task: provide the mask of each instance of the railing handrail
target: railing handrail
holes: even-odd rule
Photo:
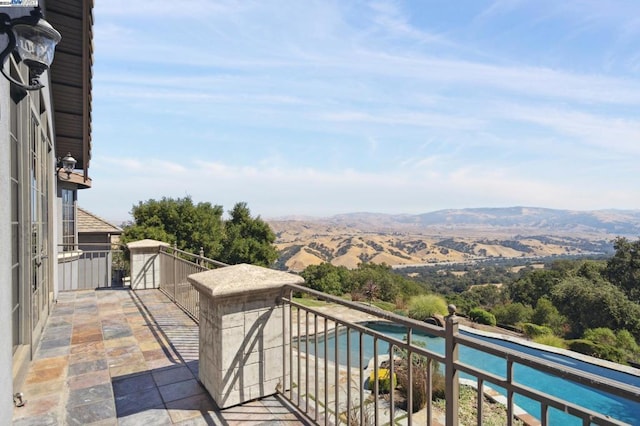
[[[455,314],[446,317],[447,329],[418,321],[370,306],[350,301],[299,285],[289,284],[284,287],[281,298],[282,302],[298,309],[299,314],[303,311],[307,322],[310,314],[335,323],[336,329],[343,326],[386,342],[415,356],[424,356],[432,360],[445,363],[446,369],[445,377],[448,391],[457,386],[458,371],[466,373],[478,380],[478,389],[485,382],[504,388],[507,392],[507,414],[513,416],[513,395],[523,395],[539,403],[541,408],[542,424],[548,424],[546,408],[551,407],[585,420],[589,419],[597,424],[616,425],[627,424],[602,413],[598,413],[585,406],[580,405],[529,387],[513,378],[513,364],[521,365],[568,380],[596,391],[601,391],[633,402],[640,400],[640,387],[600,375],[584,371],[555,362],[542,359],[518,350],[498,345],[468,334],[463,334],[458,331],[458,321]],[[403,341],[330,313],[304,305],[292,299],[295,292],[308,294],[326,302],[337,304],[407,328],[408,336],[413,331],[419,331],[445,339],[444,355],[433,352],[411,343],[412,339]],[[503,373],[495,374],[477,367],[461,362],[456,355],[460,346],[465,346],[503,359],[506,367]],[[317,339],[320,332],[315,329],[310,335],[308,327],[302,330],[298,324],[297,337],[291,333],[291,349],[294,341],[300,342],[302,336],[307,341]],[[458,410],[457,406],[449,406],[451,398],[447,398],[447,424],[454,424],[457,419],[452,420],[448,417],[454,417]],[[298,357],[298,369],[300,369],[300,362]],[[300,344],[294,347],[300,350]],[[563,352],[567,356],[571,355]]]
[[[401,324],[405,326],[415,328],[434,335],[438,337],[445,337],[445,333],[443,328],[399,315],[388,311],[383,310],[373,306],[366,305],[356,302],[346,300],[339,297],[331,295],[300,285],[293,284],[289,284],[284,287],[283,292],[292,291],[297,291],[306,293],[325,301],[337,304],[369,314],[374,315],[382,319]],[[339,318],[335,318],[340,322],[342,322]],[[304,306],[305,310],[310,308]]]
[[[184,259],[194,264],[198,264],[197,260],[198,261],[206,262],[218,267],[222,267],[229,266],[228,264],[212,259],[206,257],[202,254],[196,254],[173,247],[169,246],[160,246],[160,253],[172,255],[179,254],[183,256],[190,257],[196,259],[197,261],[191,261]]]
[[[586,372],[551,361],[541,361],[533,356],[513,349],[503,347],[472,336],[460,334],[456,336],[457,343],[509,360],[540,370],[572,380],[590,387],[596,381],[603,384],[607,392],[623,397],[629,398],[629,394],[636,398],[640,399],[640,388],[595,374]],[[432,334],[437,337],[445,337],[444,328],[422,322],[373,307],[350,301],[299,285],[290,284],[285,287],[295,291],[304,292],[329,302],[335,303],[409,327]],[[358,325],[307,307],[294,301],[290,301],[292,305],[311,311],[319,315],[360,330],[364,328]],[[390,339],[396,344],[397,340],[385,335],[384,339]],[[372,336],[379,333],[367,328],[367,333],[373,332]]]
[[[416,346],[404,341],[388,336],[383,333],[349,321],[343,320],[336,316],[318,311],[284,297],[283,300],[288,302],[293,306],[312,312],[318,316],[335,322],[341,325],[347,326],[352,329],[359,331],[392,344],[402,350],[411,350],[413,353],[435,359],[436,361],[443,362],[445,361],[445,357],[441,354],[429,350],[420,346]],[[311,336],[306,336],[304,337],[308,338]]]
[[[220,267],[225,267],[229,265],[219,261],[205,257],[201,248],[199,256],[198,255],[169,246],[160,246],[158,251],[160,260],[160,266],[163,271],[161,274],[162,278],[158,284],[158,288],[172,301],[191,317],[195,322],[199,322],[199,295],[196,289],[187,282],[187,277],[191,274],[202,272]]]
[[[79,250],[79,246],[88,247],[92,248],[93,247],[100,247],[99,251],[116,250],[123,250],[127,247],[120,243],[103,242],[81,243],[76,242],[72,243],[59,243],[55,245],[59,248],[74,247]]]

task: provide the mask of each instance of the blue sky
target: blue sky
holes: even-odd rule
[[[89,171],[94,188],[79,193],[80,206],[117,223],[128,219],[133,204],[153,198],[190,196],[196,201],[209,201],[230,210],[236,202],[246,201],[253,214],[268,218],[292,215],[326,216],[345,212],[422,213],[446,208],[528,206],[583,210],[640,207],[640,0],[498,0],[346,1],[209,0],[137,2],[111,0],[95,2],[94,17],[93,155]]]

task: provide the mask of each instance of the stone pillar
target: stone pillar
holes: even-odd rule
[[[288,284],[300,284],[304,282],[302,277],[288,273],[246,264],[240,264],[194,274],[188,277],[189,282],[199,291],[199,379],[220,408],[225,408],[263,397],[275,394],[278,385],[283,386],[284,352],[289,350],[290,338],[285,310],[279,300],[284,286]],[[287,371],[285,383],[289,380]]]
[[[159,288],[161,275],[159,253],[160,247],[164,246],[169,247],[168,243],[147,239],[126,244],[130,254],[131,278],[131,289],[137,290]]]

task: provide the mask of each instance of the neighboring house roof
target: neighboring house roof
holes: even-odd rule
[[[97,216],[79,207],[77,209],[77,223],[78,233],[99,233],[120,234],[124,231],[120,227],[116,226]]]

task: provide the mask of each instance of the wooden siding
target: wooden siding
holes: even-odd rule
[[[52,97],[54,110],[54,130],[56,138],[56,156],[62,158],[69,152],[77,161],[76,168],[83,170],[85,177],[89,178],[88,171],[91,154],[92,67],[93,63],[93,0],[57,0],[46,2],[44,6],[45,19],[62,34],[62,39],[57,48],[50,72]]]

